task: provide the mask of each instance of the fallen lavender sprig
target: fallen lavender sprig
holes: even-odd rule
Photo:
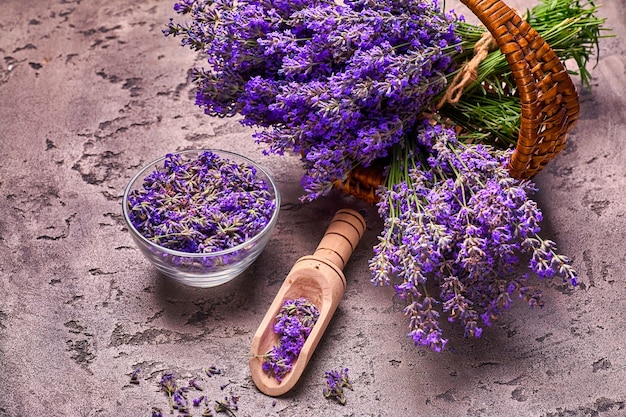
[[[397,155],[388,179],[389,186],[381,189],[378,210],[385,223],[370,263],[374,284],[390,284],[395,275],[403,281],[394,286],[399,297],[406,301],[405,314],[410,317],[409,335],[417,345],[427,346],[436,351],[444,349],[447,342],[439,325],[440,313],[446,313],[449,321],[460,321],[464,326],[465,337],[480,337],[483,324],[488,326],[510,307],[513,297],[523,298],[530,306],[542,305],[540,290],[528,284],[529,274],[519,272],[521,257],[530,257],[528,265],[530,272],[543,279],[558,276],[571,285],[577,285],[577,276],[568,258],[557,253],[555,243],[539,236],[542,213],[530,196],[536,190],[532,182],[512,179],[506,168],[509,152],[495,150],[486,146],[460,144],[452,130],[425,123],[413,148]]]
[[[334,370],[325,372],[326,386],[323,390],[324,397],[334,399],[342,405],[345,405],[347,400],[344,393],[344,388],[353,389],[348,373],[348,368],[345,368],[340,371]]]
[[[130,379],[130,383],[133,384],[138,385],[139,383],[139,378],[140,368],[136,368],[131,374]]]
[[[279,338],[277,344],[270,349],[264,356],[264,361],[262,365],[262,369],[268,376],[276,378],[279,383],[292,368],[293,364],[297,359],[307,339],[319,317],[319,310],[311,301],[305,298],[299,298],[291,300],[285,300],[277,316],[273,329]]]
[[[204,393],[200,394],[199,391],[203,392],[204,390],[198,378],[193,377],[188,380],[186,385],[180,385],[172,372],[165,372],[160,379],[159,384],[161,390],[167,394],[170,408],[170,415],[177,411],[177,415],[190,417],[194,414],[194,410],[201,408],[201,417],[212,417],[216,413],[226,413],[232,417],[236,416],[234,412],[238,410],[238,403],[239,397],[232,394],[225,396],[223,400],[219,400],[211,401],[209,395]],[[205,373],[207,377],[211,377],[222,374],[220,370],[214,366],[205,369]],[[158,407],[155,406],[151,408],[152,417],[163,417],[163,411]]]
[[[235,416],[234,411],[238,411],[238,404],[239,397],[232,395],[230,397],[226,396],[223,401],[216,401],[214,408],[217,414],[222,412],[226,413],[230,416],[233,417]]]
[[[163,247],[188,253],[207,253],[228,249],[243,243],[260,232],[268,223],[275,209],[275,201],[268,190],[268,184],[257,175],[256,168],[224,158],[210,151],[204,151],[194,159],[186,160],[179,154],[167,154],[162,168],[156,169],[144,179],[142,188],[131,191],[128,198],[129,217],[134,227],[147,239]]]

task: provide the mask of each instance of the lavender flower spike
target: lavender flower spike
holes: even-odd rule
[[[446,314],[449,321],[462,323],[465,337],[481,337],[484,325],[488,326],[510,307],[514,298],[521,298],[531,306],[542,305],[541,292],[528,284],[529,275],[521,271],[520,259],[529,258],[528,269],[542,279],[559,276],[571,285],[577,285],[577,276],[569,259],[557,253],[555,243],[539,236],[542,214],[530,196],[536,190],[532,182],[511,179],[506,166],[510,151],[499,151],[483,145],[460,144],[452,130],[425,123],[412,144],[394,156],[387,186],[380,189],[379,213],[386,221],[369,264],[374,284],[390,284],[396,279],[402,281],[394,284],[398,296],[406,302],[405,314],[409,319],[409,337],[418,345],[441,351],[448,344],[439,325],[440,314]],[[396,174],[406,171],[409,175]],[[435,288],[438,293],[429,294]]]
[[[352,384],[349,378],[348,372],[348,368],[345,368],[340,371],[334,370],[325,372],[326,386],[323,390],[324,397],[334,399],[342,405],[345,405],[347,400],[344,393],[344,388],[352,389]]]

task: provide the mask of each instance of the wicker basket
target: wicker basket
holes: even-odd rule
[[[506,58],[515,80],[521,104],[520,127],[516,147],[511,158],[509,168],[511,174],[514,178],[523,179],[531,178],[539,172],[562,151],[565,146],[567,136],[577,121],[579,114],[579,99],[574,85],[562,62],[541,36],[515,11],[500,0],[461,0],[480,20],[495,39]],[[373,204],[376,200],[375,190],[384,180],[380,165],[366,168],[358,168],[353,171],[347,181],[336,186],[345,193],[354,195]]]

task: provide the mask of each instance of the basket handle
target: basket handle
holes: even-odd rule
[[[511,158],[509,169],[512,176],[521,179],[531,178],[562,151],[565,146],[567,136],[578,120],[580,108],[576,89],[566,69],[556,54],[539,34],[512,9],[501,0],[461,0],[482,22],[496,40],[509,65],[516,83],[521,102],[521,121],[516,148]]]

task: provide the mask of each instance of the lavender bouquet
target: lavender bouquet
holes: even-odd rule
[[[480,337],[482,326],[492,324],[517,296],[532,305],[541,305],[541,291],[527,283],[531,274],[544,278],[558,276],[575,286],[577,276],[568,259],[557,253],[554,242],[540,238],[541,211],[530,197],[536,189],[531,182],[512,179],[505,168],[519,125],[520,102],[515,96],[515,85],[503,55],[498,50],[489,53],[478,69],[479,78],[465,89],[458,104],[440,104],[444,91],[466,60],[485,29],[467,23],[452,11],[445,12],[437,0],[260,0],[182,0],[175,4],[175,11],[192,19],[181,23],[171,20],[164,34],[182,37],[182,45],[205,54],[208,67],[194,69],[194,81],[197,86],[196,103],[209,115],[223,117],[241,115],[240,123],[257,128],[254,137],[270,153],[292,152],[302,156],[304,200],[308,202],[328,193],[336,183],[345,181],[353,168],[383,161],[386,181],[378,190],[378,210],[385,223],[370,264],[374,284],[394,284],[398,295],[405,300],[411,338],[415,343],[439,351],[447,345],[438,322],[442,312],[451,321],[461,321],[467,337]],[[600,35],[602,20],[596,18],[593,1],[556,0],[540,4],[528,12],[526,18],[551,45],[562,60],[575,60],[583,82],[590,83],[586,66]],[[528,273],[520,272],[521,260],[528,258]]]
[[[193,19],[185,24],[170,23],[166,34],[182,35],[182,43],[206,54],[209,69],[196,69],[194,82],[198,85],[196,103],[210,115],[222,116],[243,115],[242,124],[261,128],[255,135],[256,140],[267,145],[267,151],[280,154],[291,151],[302,155],[305,171],[302,181],[306,200],[312,200],[328,192],[336,180],[344,178],[357,165],[368,165],[378,158],[387,156],[391,147],[402,142],[432,98],[444,89],[447,75],[454,69],[452,57],[461,50],[460,39],[455,33],[454,15],[442,13],[435,1],[348,1],[342,5],[326,0],[249,1],[237,2],[230,0],[204,1],[186,0],[176,4],[175,9],[182,14],[189,13]]]

